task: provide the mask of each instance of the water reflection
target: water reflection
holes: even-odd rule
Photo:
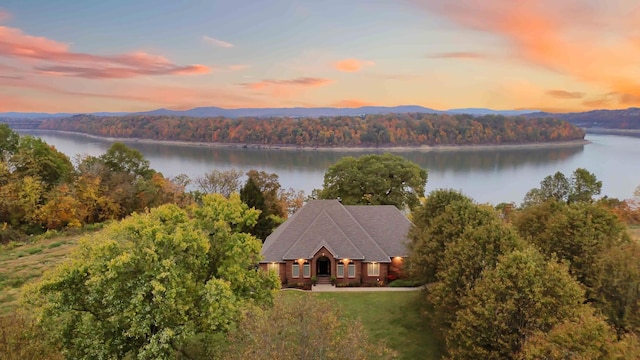
[[[428,152],[409,151],[400,154],[429,171],[428,191],[443,187],[458,188],[481,202],[521,201],[526,192],[539,184],[542,178],[557,171],[569,174],[578,167],[588,168],[604,183],[603,194],[621,198],[630,198],[635,188],[640,182],[640,162],[634,160],[640,157],[640,138],[605,135],[587,135],[592,144],[567,147],[520,149],[438,151]],[[234,168],[245,171],[253,168],[278,173],[283,187],[291,187],[309,192],[321,186],[323,176],[327,168],[344,156],[359,156],[365,152],[354,152],[266,150],[235,148],[215,148],[173,144],[128,142],[127,145],[139,150],[149,159],[153,168],[170,177],[183,173],[193,178],[215,169],[223,170]],[[73,134],[45,132],[31,132],[70,156],[80,154],[101,155],[112,145],[110,141]]]

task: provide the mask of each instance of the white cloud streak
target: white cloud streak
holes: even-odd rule
[[[210,37],[206,35],[202,35],[202,40],[206,43],[213,46],[225,48],[230,48],[234,47],[234,44],[217,39]]]

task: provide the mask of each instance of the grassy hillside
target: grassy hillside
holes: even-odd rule
[[[20,293],[22,286],[29,282],[40,278],[45,271],[53,267],[65,259],[76,244],[81,235],[76,235],[72,236],[61,236],[49,239],[37,239],[33,242],[20,245],[15,244],[11,244],[0,247],[0,316],[9,313],[17,307]]]

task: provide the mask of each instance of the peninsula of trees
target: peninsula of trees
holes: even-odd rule
[[[255,118],[249,117],[234,119],[220,117],[206,118],[167,116],[135,115],[108,117],[88,115],[76,115],[68,118],[46,119],[30,125],[35,129],[69,131],[104,137],[172,141],[245,145],[303,147],[399,147],[521,144],[580,140],[584,138],[585,131],[567,122],[549,118],[506,117],[499,115],[488,115],[476,117],[465,114],[454,115],[439,114],[410,113],[406,114],[396,114],[307,118]]]

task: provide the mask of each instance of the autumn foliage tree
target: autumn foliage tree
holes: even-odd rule
[[[132,213],[167,203],[174,203],[184,207],[192,201],[185,193],[184,185],[173,182],[150,168],[149,163],[141,153],[120,143],[115,143],[101,156],[80,156],[75,167],[67,157],[40,139],[29,136],[20,136],[2,124],[0,128],[0,195],[0,242],[18,238],[7,234],[36,234],[44,231],[71,228],[112,219],[119,219]]]
[[[107,137],[111,137],[238,144],[252,144],[258,146],[332,147],[337,146],[356,147],[466,145],[489,144],[514,144],[584,139],[584,130],[566,122],[549,118],[508,117],[497,115],[472,116],[467,114],[438,114],[410,113],[356,116],[285,118],[260,118],[248,117],[236,119],[217,117],[203,118],[141,115],[128,115],[116,117],[102,117],[90,115],[77,115],[70,118],[42,120],[38,125],[38,129],[72,131]]]

